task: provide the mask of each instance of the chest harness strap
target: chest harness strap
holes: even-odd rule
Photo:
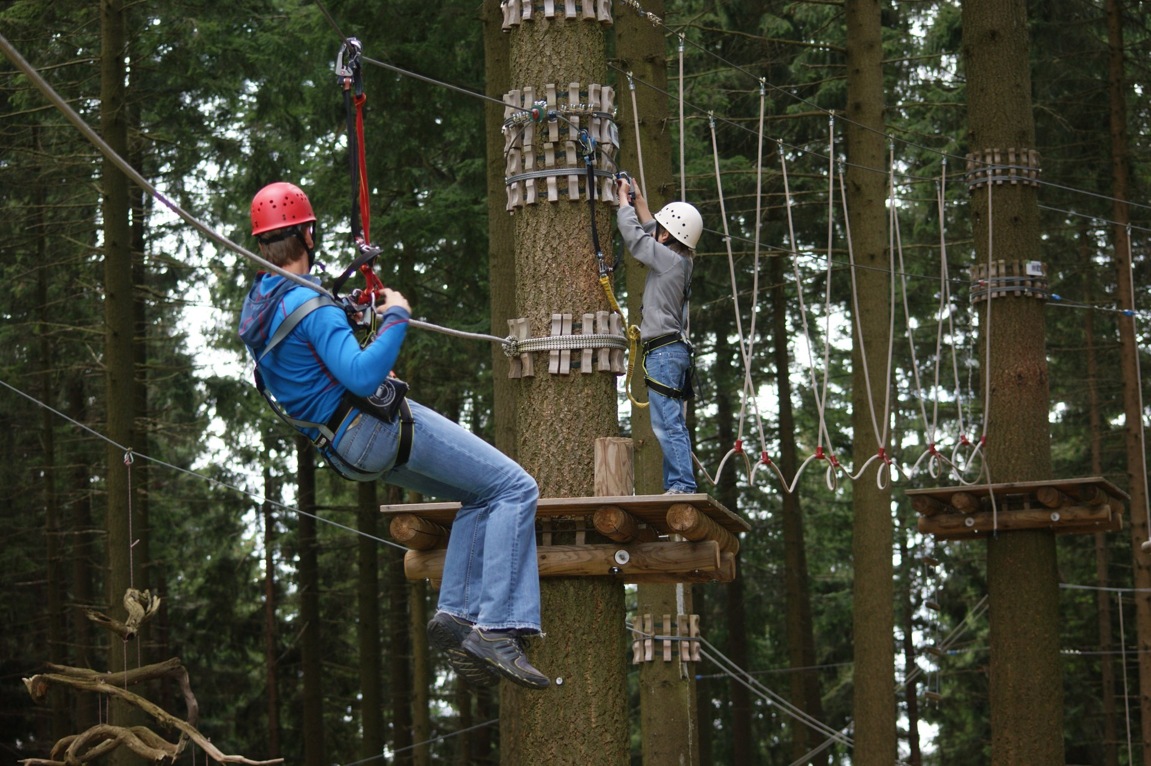
[[[375,478],[349,465],[334,449],[335,434],[346,419],[356,411],[364,412],[386,422],[391,422],[398,416],[400,420],[399,446],[393,468],[403,465],[409,460],[413,438],[414,420],[406,396],[407,384],[390,377],[372,397],[360,397],[346,390],[337,409],[325,424],[292,418],[275,399],[267,389],[259,369],[259,361],[288,336],[303,319],[314,310],[325,305],[339,305],[327,296],[318,295],[301,304],[283,320],[257,359],[254,376],[257,389],[280,418],[297,429],[316,429],[320,435],[312,441],[333,464],[334,468],[346,478],[363,481]]]

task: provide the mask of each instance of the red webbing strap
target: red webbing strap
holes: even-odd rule
[[[360,93],[353,96],[353,102],[355,106],[355,125],[358,150],[358,193],[363,241],[365,245],[370,243],[370,205],[368,199],[369,195],[367,181],[366,155],[364,141],[363,107],[366,100],[366,94]]]

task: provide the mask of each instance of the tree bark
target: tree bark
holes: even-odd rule
[[[134,512],[131,495],[131,464],[124,450],[134,447],[134,384],[132,259],[128,178],[107,158],[102,162],[102,194],[105,340],[103,364],[106,383],[107,421],[105,528],[108,572],[105,596],[109,616],[123,615],[121,601],[132,584]],[[101,46],[100,126],[103,139],[120,157],[128,156],[125,55],[127,51],[126,20],[122,0],[100,0]],[[109,671],[123,671],[130,665],[128,646],[113,639],[109,644],[107,660]],[[108,723],[117,726],[129,726],[139,720],[134,710],[119,701],[112,701]],[[112,753],[113,763],[128,763],[129,755],[125,750]]]
[[[1063,763],[1063,696],[1059,644],[1058,584],[1054,535],[1047,531],[1026,530],[994,535],[988,542],[987,563],[990,616],[990,690],[992,766]],[[1049,402],[1043,302],[1029,296],[989,297],[979,304],[981,367],[985,376],[985,477],[990,484],[1051,478],[1052,467],[1048,425]],[[969,0],[962,9],[964,59],[968,78],[969,152],[982,159],[986,150],[1032,150],[1035,144],[1026,7],[1024,0]],[[1036,189],[1024,183],[994,185],[973,183],[971,201],[977,264],[1000,258],[1038,260],[1040,251]]]
[[[405,766],[412,763],[413,725],[413,692],[415,680],[412,664],[413,643],[409,626],[409,599],[415,599],[414,589],[423,587],[422,583],[409,584],[404,573],[403,564],[404,550],[389,546],[385,549],[388,584],[388,607],[387,611],[390,703],[391,709],[392,750],[396,753],[394,763],[398,766]],[[387,486],[387,503],[392,504],[400,503],[403,493],[399,487],[391,485]]]
[[[890,302],[890,265],[887,248],[885,141],[881,8],[877,0],[849,0],[845,3],[847,31],[847,151],[846,192],[853,257],[856,310],[852,355],[853,385],[852,401],[853,465],[855,471],[888,447],[888,372],[886,362],[891,333]],[[882,460],[876,460],[852,485],[853,527],[853,635],[854,657],[853,688],[854,746],[851,760],[858,766],[889,765],[897,758],[897,740],[894,677],[894,646],[893,529],[890,486],[878,487],[875,472],[887,470]]]
[[[265,465],[263,472],[264,495],[265,499],[261,507],[264,529],[264,626],[265,702],[268,751],[272,757],[280,757],[282,753],[279,687],[279,633],[277,616],[277,581],[275,561],[276,542],[275,525],[272,498],[280,497],[280,481],[274,477],[270,465]],[[272,436],[266,431],[264,437],[265,451],[269,451]]]
[[[604,579],[586,578],[549,578],[541,584],[543,630],[555,638],[530,641],[529,650],[533,663],[554,680],[550,689],[541,693],[503,683],[501,691],[501,759],[506,764],[627,764],[629,748],[625,685],[625,613],[622,586]],[[585,497],[593,494],[594,439],[617,434],[614,376],[604,373],[549,375],[546,364],[537,364],[535,377],[520,379],[517,411],[518,459],[538,483],[542,497]],[[590,235],[592,220],[586,195],[579,199],[529,204],[514,214],[517,315],[528,320],[532,337],[549,335],[552,313],[571,313],[575,317],[609,308],[599,281]],[[579,83],[581,90],[606,81],[604,30],[597,21],[538,15],[514,26],[509,33],[511,85],[514,89],[532,88],[540,99],[552,83],[565,95],[569,83]],[[598,202],[594,219],[609,259],[612,221],[610,203]],[[545,127],[534,132],[542,168]],[[556,532],[553,542],[568,542],[566,535]],[[570,125],[561,122],[558,129],[569,133]]]
[[[358,482],[358,528],[361,534],[357,538],[358,565],[357,570],[357,607],[359,615],[357,620],[359,664],[361,727],[360,759],[371,759],[383,752],[384,739],[383,712],[381,619],[380,606],[380,544],[378,486],[376,482]]]
[[[502,131],[504,108],[497,103],[487,101],[484,108],[487,143],[488,224],[491,331],[492,335],[503,336],[508,332],[508,320],[516,317],[515,260],[512,220],[506,210],[504,139]],[[494,427],[494,445],[510,457],[516,459],[516,403],[518,388],[508,376],[510,363],[501,346],[493,345],[492,356]],[[509,87],[509,55],[507,34],[502,30],[502,15],[499,4],[488,2],[483,5],[482,13],[485,66],[485,95],[499,102]]]
[[[628,169],[635,182],[645,181],[642,191],[655,211],[670,199],[675,187],[672,170],[670,136],[665,129],[668,119],[666,42],[661,29],[636,13],[619,14],[616,24],[616,50],[628,54],[617,63],[632,76],[628,91],[620,91],[619,127],[621,138],[620,168]],[[641,748],[644,764],[699,764],[699,745],[694,667],[681,662],[677,651],[670,662],[644,662],[639,665],[640,720]],[[648,409],[632,406],[631,417],[635,490],[638,494],[662,493],[662,455],[652,431]],[[690,584],[639,584],[636,595],[637,615],[651,614],[661,621],[663,615],[691,614],[694,609]],[[646,270],[627,254],[624,261],[630,323],[639,326]],[[647,12],[664,17],[664,0],[654,0],[644,4]],[[635,395],[645,402],[642,385]],[[631,108],[634,83],[635,109]]]
[[[297,447],[297,473],[299,514],[297,531],[299,550],[298,579],[301,632],[301,659],[303,684],[301,706],[305,766],[324,766],[326,760],[323,722],[324,718],[321,619],[319,604],[318,538],[316,517],[316,471],[311,442],[304,436],[298,433],[295,438]]]
[[[1125,449],[1127,457],[1127,490],[1130,497],[1130,530],[1138,656],[1139,700],[1144,766],[1151,766],[1151,700],[1151,551],[1143,550],[1142,545],[1151,538],[1148,514],[1148,499],[1142,397],[1139,388],[1139,350],[1133,318],[1119,317],[1119,334],[1125,422]],[[1133,266],[1130,250],[1130,157],[1127,126],[1127,89],[1124,76],[1123,5],[1119,0],[1109,0],[1106,4],[1109,51],[1108,85],[1110,105],[1112,192],[1112,234],[1117,276],[1117,303],[1123,310],[1134,311]]]

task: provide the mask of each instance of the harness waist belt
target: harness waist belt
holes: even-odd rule
[[[658,336],[643,342],[643,350],[645,354],[655,349],[683,340],[682,334],[678,332],[674,332]]]
[[[405,397],[400,400],[399,409],[400,430],[398,451],[393,467],[403,466],[408,460],[410,456],[414,433],[414,421],[408,401]],[[341,402],[336,411],[326,425],[331,434],[336,434],[346,418],[354,412],[365,412],[346,396]]]

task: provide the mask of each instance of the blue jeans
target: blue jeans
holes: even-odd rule
[[[540,599],[534,518],[539,491],[536,482],[522,467],[479,437],[431,409],[409,400],[415,422],[410,457],[403,466],[393,467],[398,448],[400,420],[388,424],[362,413],[355,417],[335,443],[338,453],[355,468],[429,497],[462,503],[451,528],[439,599],[439,610],[468,620],[485,629],[520,629],[530,632],[541,632]]]
[[[694,478],[690,437],[687,427],[683,405],[685,400],[664,396],[649,387],[649,409],[653,431],[663,453],[663,480],[665,490],[695,492],[697,486]],[[685,343],[677,342],[656,348],[647,353],[644,359],[645,375],[671,389],[683,389],[687,372],[691,365],[690,351]]]

